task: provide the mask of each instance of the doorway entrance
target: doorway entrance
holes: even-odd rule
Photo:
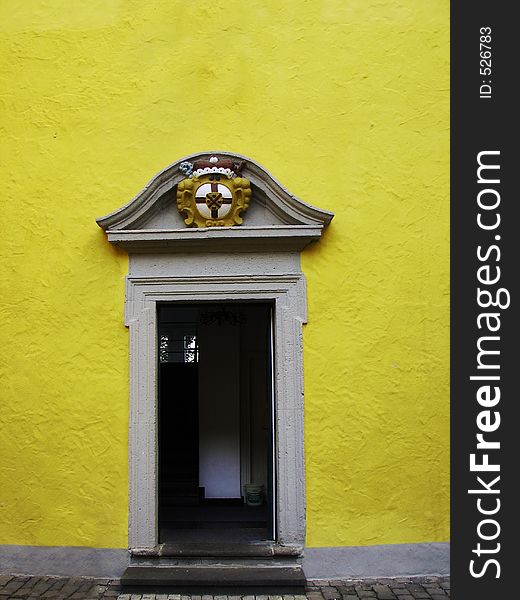
[[[274,415],[272,364],[273,351],[272,318],[273,306],[269,303],[157,303],[158,408],[158,523],[159,543],[246,543],[276,540],[275,508]]]

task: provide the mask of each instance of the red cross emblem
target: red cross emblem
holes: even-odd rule
[[[197,190],[195,196],[197,207],[200,213],[207,218],[215,219],[224,217],[231,210],[232,196],[230,189],[222,183],[210,182],[201,184]]]

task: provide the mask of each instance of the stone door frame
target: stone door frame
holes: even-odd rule
[[[263,276],[259,275],[179,277],[127,277],[125,320],[130,332],[130,412],[129,435],[129,548],[133,554],[155,554],[160,552],[158,536],[158,411],[157,302],[214,302],[253,301],[272,302],[274,306],[273,317],[274,344],[273,363],[275,422],[275,455],[276,477],[275,503],[278,550],[298,554],[302,552],[305,539],[305,481],[304,458],[302,326],[306,321],[305,281],[302,273]]]
[[[159,173],[128,203],[97,221],[111,243],[128,251],[130,259],[126,290],[126,323],[130,330],[129,542],[133,554],[159,554],[157,511],[158,500],[157,457],[157,302],[258,301],[274,303],[274,351],[273,355],[275,424],[276,510],[277,538],[273,550],[282,553],[301,554],[305,539],[305,482],[304,459],[302,324],[306,322],[306,288],[300,265],[300,253],[307,245],[320,239],[334,214],[307,204],[289,192],[268,171],[252,160],[236,153],[218,151],[193,154],[177,161]],[[216,162],[222,158],[240,162],[241,175],[251,183],[251,203],[240,227],[187,228],[175,205],[177,185],[187,177],[185,166],[192,161],[201,160]]]

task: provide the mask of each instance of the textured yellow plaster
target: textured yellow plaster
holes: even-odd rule
[[[93,220],[127,202],[160,168],[189,153],[218,148],[246,154],[270,170],[288,189],[307,202],[335,211],[336,217],[320,243],[304,252],[303,267],[308,279],[309,322],[304,331],[307,498],[307,543],[311,546],[356,545],[447,540],[448,536],[448,85],[449,1],[386,0],[258,1],[107,1],[5,0],[0,4],[1,156],[2,205],[0,330],[1,420],[0,543],[121,547],[127,546],[127,436],[128,402],[127,333],[123,325],[124,278],[128,258],[111,247]]]

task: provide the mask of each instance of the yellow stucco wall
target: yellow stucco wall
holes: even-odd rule
[[[312,546],[357,545],[447,540],[448,536],[448,62],[449,0],[334,0],[278,2],[135,0],[4,0],[0,3],[2,232],[1,239],[1,421],[0,544],[127,546],[127,433],[128,401],[127,334],[122,321],[127,256],[112,249],[93,220],[126,202],[161,168],[190,152],[218,148],[248,155],[271,171],[287,188],[304,200],[337,213],[321,243],[304,252],[303,267],[308,279],[309,323],[305,329],[306,442],[308,544]]]

